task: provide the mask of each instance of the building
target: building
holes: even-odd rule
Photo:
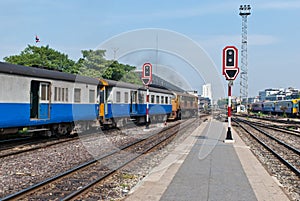
[[[290,99],[299,98],[299,90],[291,87],[284,89],[265,89],[264,91],[260,91],[259,94],[259,100],[262,101],[268,101],[285,100]]]
[[[212,95],[211,84],[205,84],[207,85],[203,85],[202,90],[202,97],[206,98],[210,98],[208,99],[212,100]]]

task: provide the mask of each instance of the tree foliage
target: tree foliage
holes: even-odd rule
[[[40,47],[28,45],[20,54],[21,55],[15,55],[7,57],[4,58],[5,61],[10,63],[22,65],[27,66],[39,66],[51,68],[64,71],[67,72],[74,72],[75,65],[76,63],[72,60],[68,58],[68,55],[59,52],[51,48],[50,49],[48,45],[46,46],[42,46]]]
[[[79,74],[91,77],[102,78],[102,75],[105,69],[110,63],[110,61],[109,61],[104,58],[105,54],[105,50],[81,50],[83,57],[79,59],[78,64],[80,67]]]
[[[127,82],[140,84],[141,82],[140,78],[138,76],[134,71],[136,67],[128,65],[121,64],[117,61],[107,60],[103,57],[105,57],[105,50],[82,50],[83,58],[80,59],[78,63],[80,63],[80,74],[87,76],[99,78],[109,79],[118,81],[121,80]]]
[[[105,70],[103,73],[103,78],[108,79],[117,80],[128,81],[126,82],[136,83],[137,75],[137,74],[133,72],[136,68],[132,66],[118,63],[118,61],[113,61]]]
[[[138,76],[134,71],[136,67],[128,65],[121,64],[117,61],[107,60],[105,58],[105,50],[81,50],[82,57],[76,62],[68,58],[68,55],[59,52],[53,49],[48,46],[40,46],[42,47],[28,45],[20,54],[21,55],[16,55],[5,57],[4,60],[9,63],[17,64],[27,66],[38,66],[50,68],[63,71],[64,72],[82,75],[97,78],[101,78],[115,80],[119,81],[119,80],[132,83],[141,84],[141,80]]]

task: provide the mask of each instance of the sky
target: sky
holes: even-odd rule
[[[215,64],[216,69],[226,88],[225,79],[221,73],[222,63],[222,50],[225,46],[232,45],[236,46],[240,52],[241,46],[241,18],[239,14],[239,5],[251,5],[251,14],[248,18],[248,86],[249,96],[257,96],[259,91],[269,88],[285,88],[289,87],[300,88],[299,76],[300,72],[300,65],[298,59],[300,59],[300,0],[255,0],[251,1],[239,0],[212,0],[208,1],[190,0],[185,1],[167,0],[154,0],[150,1],[132,0],[112,0],[108,1],[100,0],[42,0],[38,1],[32,0],[0,0],[1,11],[0,16],[1,31],[0,36],[0,62],[7,56],[19,54],[28,45],[46,45],[68,55],[72,59],[76,61],[81,57],[81,50],[95,49],[105,42],[118,35],[132,31],[152,28],[172,31],[188,38],[197,44],[203,49]],[[233,95],[239,96],[239,76],[234,82]],[[37,44],[35,42],[35,35],[39,36],[41,42]],[[118,47],[115,48],[116,54],[118,54]],[[177,42],[173,40],[169,40],[173,44]]]

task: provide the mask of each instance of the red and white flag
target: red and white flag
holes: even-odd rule
[[[40,40],[38,36],[36,34],[35,39],[36,43],[40,42]]]

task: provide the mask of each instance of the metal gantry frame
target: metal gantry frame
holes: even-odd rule
[[[241,64],[240,83],[240,97],[241,101],[246,100],[246,104],[248,104],[248,65],[247,56],[248,58],[247,51],[247,17],[251,14],[250,12],[251,8],[250,5],[240,5],[240,9],[239,7],[240,12],[239,14],[242,18],[242,36],[241,55]]]

